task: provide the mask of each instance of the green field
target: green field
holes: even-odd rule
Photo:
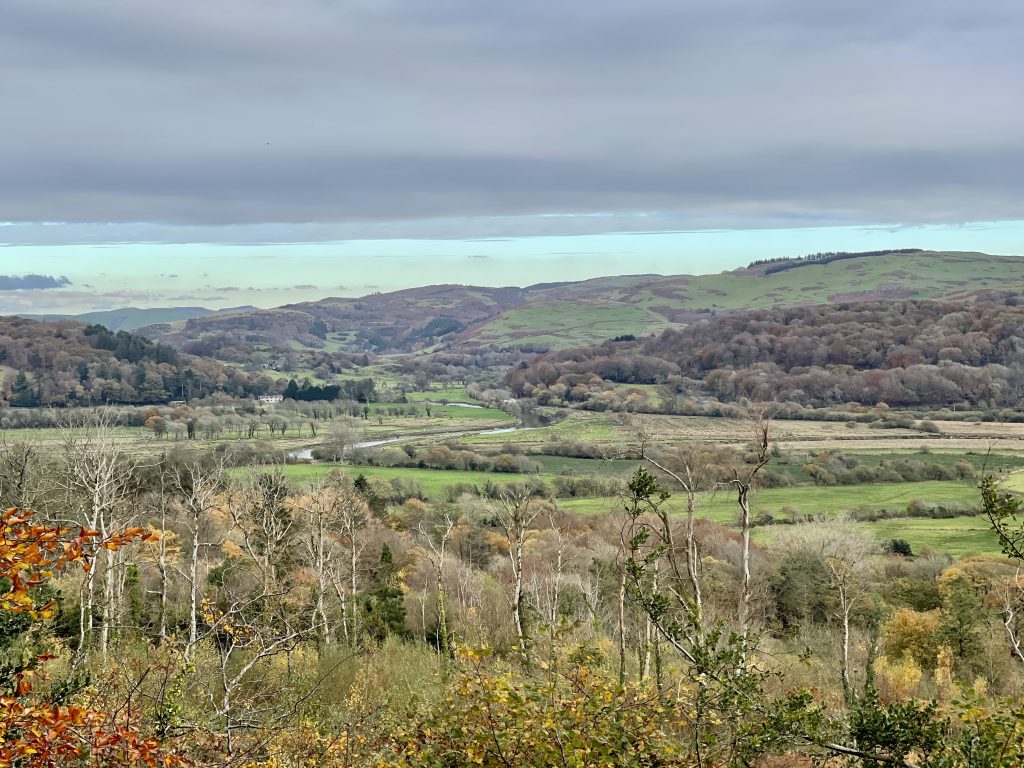
[[[479,343],[504,344],[508,343],[542,345],[557,348],[600,342],[624,334],[647,335],[667,326],[665,318],[644,308],[627,303],[599,302],[538,301],[528,305],[508,310],[485,326],[473,339]]]
[[[514,420],[512,416],[505,412],[498,409],[482,407],[480,408],[448,405],[432,402],[430,406],[430,420],[445,419],[491,422],[499,426],[511,425]],[[426,418],[426,403],[416,403],[420,413],[420,417],[411,417],[407,415],[391,416],[387,414],[387,408],[406,408],[407,404],[379,403],[370,403],[370,420],[376,420],[381,412],[386,423],[400,423],[409,419]]]
[[[943,520],[916,519],[880,521],[864,525],[881,541],[899,538],[907,541],[915,554],[920,554],[926,546],[935,551],[959,557],[969,554],[1000,554],[998,539],[984,517],[961,517]]]
[[[375,477],[390,481],[394,479],[407,480],[418,484],[427,500],[436,501],[443,499],[445,488],[460,484],[475,485],[482,488],[488,482],[499,485],[518,482],[525,482],[539,476],[535,475],[478,471],[462,471],[391,467],[360,466],[329,464],[297,464],[284,466],[282,470],[289,479],[298,484],[309,484],[333,470],[341,469],[349,478],[361,474],[367,477]],[[555,476],[548,474],[542,474],[538,477],[546,482],[552,482]]]
[[[574,411],[565,419],[557,423],[547,426],[519,430],[513,433],[476,435],[465,438],[465,442],[475,444],[509,443],[524,446],[539,446],[552,441],[579,441],[603,443],[614,443],[624,448],[632,433],[629,428],[611,424],[608,415]]]
[[[836,261],[828,264],[810,264],[766,275],[756,271],[713,274],[682,278],[666,278],[656,294],[646,289],[631,297],[642,306],[684,308],[752,309],[803,303],[809,304],[828,303],[838,296],[849,296],[898,286],[907,290],[910,295],[923,297],[985,287],[1000,287],[1007,283],[1024,281],[1024,265],[1018,257],[983,256],[979,254],[946,252],[904,253]],[[675,291],[664,290],[675,282]]]
[[[869,484],[854,486],[824,487],[800,487],[759,490],[752,497],[751,509],[754,515],[770,514],[774,517],[789,518],[788,510],[794,510],[802,516],[835,516],[862,508],[903,510],[912,499],[934,504],[946,503],[972,507],[978,502],[978,491],[972,484],[950,481],[930,481],[926,482],[891,484]],[[734,496],[729,490],[725,489],[716,494],[702,494],[698,501],[698,515],[723,524],[733,524],[736,520],[738,508]],[[580,499],[560,499],[558,503],[567,510],[584,514],[607,513],[617,508],[619,500],[607,498],[584,498]],[[677,494],[669,500],[670,509],[681,514],[685,509],[685,499]]]
[[[629,460],[608,460],[566,457],[546,455],[531,455],[528,458],[539,463],[546,473],[557,475],[563,474],[570,475],[607,477],[616,476],[629,476],[641,462]]]
[[[67,430],[53,426],[52,428],[32,428],[0,430],[0,441],[9,443],[24,442],[50,442],[63,440],[66,434],[79,435],[83,434],[84,430],[74,429]],[[151,432],[140,427],[112,427],[109,434],[118,440],[133,441],[173,442],[169,439],[156,441]]]
[[[1024,493],[1024,469],[1010,474],[1003,480],[1001,484],[1006,490],[1018,493]]]
[[[914,555],[921,555],[929,550],[958,558],[972,554],[1000,555],[1000,548],[997,538],[983,517],[966,516],[942,520],[920,519],[903,519],[861,523],[862,528],[871,533],[880,544],[896,539],[902,539],[910,543]],[[752,539],[760,545],[770,547],[785,536],[790,527],[783,524],[753,528]]]
[[[458,386],[450,386],[447,390],[443,389],[426,391],[407,392],[407,398],[410,402],[423,401],[436,401],[445,400],[452,402],[475,403],[476,401],[468,395],[464,387]]]

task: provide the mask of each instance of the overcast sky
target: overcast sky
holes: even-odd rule
[[[20,311],[144,304],[263,304],[433,282],[518,283],[626,272],[704,272],[729,268],[766,255],[907,245],[1024,253],[1024,102],[1018,96],[1024,70],[1024,4],[1016,0],[858,0],[518,0],[512,3],[471,0],[178,0],[5,0],[0,37],[0,300]]]

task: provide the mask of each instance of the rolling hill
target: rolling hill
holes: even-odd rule
[[[497,288],[454,285],[439,285],[355,298],[331,298],[266,310],[228,312],[148,326],[139,332],[183,351],[235,361],[250,359],[253,354],[312,351],[330,354],[401,353],[451,347],[462,348],[515,346],[529,350],[558,349],[580,346],[623,335],[648,335],[713,313],[854,301],[968,295],[977,291],[1024,286],[1024,258],[967,252],[912,251],[843,254],[840,258],[774,261],[718,274],[665,276],[655,275],[616,276],[576,282]]]

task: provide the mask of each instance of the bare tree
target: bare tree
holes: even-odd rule
[[[443,659],[450,655],[449,637],[447,623],[447,599],[444,581],[444,575],[448,544],[451,538],[456,521],[449,505],[442,505],[437,510],[435,518],[431,521],[420,521],[418,529],[421,537],[429,549],[428,556],[432,564],[435,576],[438,631],[438,650]]]
[[[741,515],[741,585],[738,617],[741,630],[744,638],[748,636],[750,628],[750,606],[752,597],[751,584],[750,551],[750,536],[752,524],[750,501],[750,495],[757,475],[770,460],[770,420],[764,410],[752,411],[747,422],[753,434],[755,457],[754,462],[742,472],[737,469],[729,483],[736,492]]]
[[[638,453],[643,460],[672,479],[685,493],[687,511],[684,546],[684,559],[686,578],[691,592],[687,598],[679,597],[680,603],[690,615],[696,632],[700,635],[703,631],[703,601],[700,571],[700,558],[695,533],[695,523],[699,489],[699,483],[694,473],[693,464],[694,448],[683,458],[681,471],[675,471],[653,457],[647,449],[646,441],[642,441]],[[678,560],[678,551],[667,509],[659,505],[654,511],[660,523],[659,534],[672,572],[678,582],[684,582]]]
[[[327,607],[327,598],[330,590],[339,580],[339,549],[342,538],[349,542],[349,567],[355,572],[361,546],[353,546],[354,532],[367,518],[366,503],[340,474],[331,473],[309,491],[290,501],[298,513],[303,527],[300,539],[315,579],[314,591],[313,624],[319,628],[318,638],[325,646],[332,640],[331,623]],[[346,604],[342,599],[342,616],[346,617]],[[354,581],[350,581],[353,596],[356,586]],[[350,612],[355,613],[354,600]]]
[[[566,522],[563,514],[556,504],[552,503],[548,511],[548,518],[549,526],[556,538],[556,558],[550,607],[548,618],[553,628],[557,624],[560,610],[560,602],[564,563],[566,538],[565,534]]]
[[[829,585],[836,592],[837,606],[835,617],[841,625],[840,677],[845,700],[848,706],[853,704],[855,687],[853,683],[850,657],[851,637],[851,617],[855,608],[869,592],[864,578],[871,566],[871,557],[878,549],[877,543],[856,524],[846,519],[819,523],[809,523],[792,527],[780,537],[775,546],[782,552],[804,551],[820,559],[828,575]]]
[[[232,758],[235,754],[235,731],[261,728],[274,710],[285,706],[280,697],[262,695],[257,705],[252,689],[264,687],[257,673],[264,662],[275,656],[292,652],[305,637],[306,630],[293,624],[286,600],[291,588],[265,581],[266,572],[260,554],[249,551],[246,558],[232,558],[226,566],[224,577],[212,598],[204,600],[202,610],[207,634],[216,637],[212,646],[216,653],[218,692],[210,698],[215,713],[223,720],[227,751]],[[250,694],[248,700],[243,699],[242,693]]]
[[[181,549],[175,542],[176,536],[168,527],[168,513],[173,510],[174,495],[170,485],[165,465],[157,477],[158,487],[152,501],[155,506],[156,524],[160,534],[156,544],[156,552],[153,558],[145,557],[143,561],[155,567],[158,575],[158,585],[156,590],[147,590],[148,594],[157,594],[158,608],[157,638],[160,645],[164,645],[168,640],[168,599],[172,566]]]
[[[513,594],[510,601],[516,635],[521,653],[527,653],[527,637],[525,616],[523,557],[525,544],[534,534],[533,523],[542,511],[542,505],[534,502],[531,491],[524,489],[512,489],[501,492],[496,504],[489,505],[505,535],[513,582]]]
[[[1005,581],[996,588],[995,593],[1001,609],[1004,628],[1014,657],[1024,662],[1024,620],[1024,582],[1019,567],[1013,578]]]
[[[83,424],[78,425],[67,422],[60,424],[62,439],[60,454],[61,465],[57,481],[65,496],[65,502],[73,523],[99,532],[101,539],[106,539],[118,526],[128,524],[134,505],[128,502],[139,492],[138,473],[141,463],[115,435],[116,419],[110,411],[98,410],[89,413]],[[85,577],[79,616],[79,655],[87,651],[90,645],[90,637],[96,625],[97,577],[102,570],[103,580],[99,626],[99,647],[105,659],[109,647],[111,626],[118,612],[117,569],[122,562],[123,550],[114,551],[99,548],[93,543],[88,554],[94,563]]]
[[[8,443],[4,437],[0,442],[0,505],[4,508],[17,507],[15,508],[39,510],[42,502],[49,490],[44,482],[49,473],[41,472],[44,459],[37,445],[29,441]]]
[[[295,518],[288,504],[290,489],[284,476],[278,468],[271,472],[255,472],[248,475],[237,490],[229,496],[228,505],[233,523],[243,538],[245,549],[259,566],[264,580],[269,584],[278,583],[282,567],[291,555],[291,548],[298,531]]]
[[[190,536],[190,548],[184,577],[189,586],[189,615],[188,638],[185,650],[185,660],[189,660],[198,639],[198,622],[200,603],[200,573],[201,549],[219,546],[223,543],[227,531],[215,529],[211,531],[208,522],[211,511],[226,504],[226,478],[223,462],[207,463],[197,458],[172,465],[168,471],[168,481],[183,510],[184,524]],[[166,566],[163,549],[161,549],[161,575],[166,578]],[[206,532],[214,533],[213,540],[203,541]]]

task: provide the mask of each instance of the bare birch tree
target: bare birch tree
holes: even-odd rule
[[[226,504],[226,478],[223,462],[205,463],[197,458],[172,465],[168,471],[168,481],[183,511],[183,522],[189,534],[189,551],[184,576],[189,588],[188,636],[184,654],[187,662],[197,642],[201,587],[200,566],[202,549],[221,546],[227,531],[214,529],[208,524],[211,511]],[[165,573],[164,553],[162,549],[161,554],[161,574]],[[208,541],[203,541],[207,534],[211,534]]]
[[[543,508],[542,504],[535,502],[530,491],[525,489],[510,489],[500,493],[497,503],[489,504],[489,509],[494,515],[505,536],[512,577],[512,595],[510,602],[514,627],[520,651],[526,654],[528,646],[525,613],[524,571],[523,567],[525,546],[534,533],[533,525]]]
[[[447,597],[444,578],[448,544],[452,536],[456,521],[449,505],[442,505],[437,510],[432,520],[419,522],[418,530],[421,538],[428,547],[430,561],[434,571],[438,632],[437,630],[438,651],[443,659],[450,655],[449,634],[447,623]]]
[[[331,473],[312,488],[290,501],[302,523],[300,540],[314,579],[313,614],[311,625],[318,627],[317,638],[322,645],[329,645],[333,639],[332,622],[328,608],[328,595],[341,578],[342,541],[348,544],[348,567],[354,574],[362,547],[359,543],[354,545],[356,531],[366,522],[367,515],[365,502],[340,474]],[[348,626],[347,615],[355,612],[355,601],[347,605],[342,592],[339,596],[342,621]],[[353,596],[357,585],[350,578],[349,583]]]
[[[99,532],[101,539],[105,539],[119,526],[126,525],[133,516],[130,500],[139,492],[138,473],[141,463],[114,434],[116,422],[111,412],[98,410],[89,414],[83,424],[61,423],[62,436],[57,484],[64,493],[66,507],[74,524]],[[102,571],[102,593],[99,597],[100,607],[98,645],[105,659],[109,647],[111,627],[118,613],[117,572],[123,553],[98,548],[94,543],[87,554],[93,563],[84,580],[79,616],[79,654],[87,653],[92,643],[91,637],[96,627],[97,580]]]

